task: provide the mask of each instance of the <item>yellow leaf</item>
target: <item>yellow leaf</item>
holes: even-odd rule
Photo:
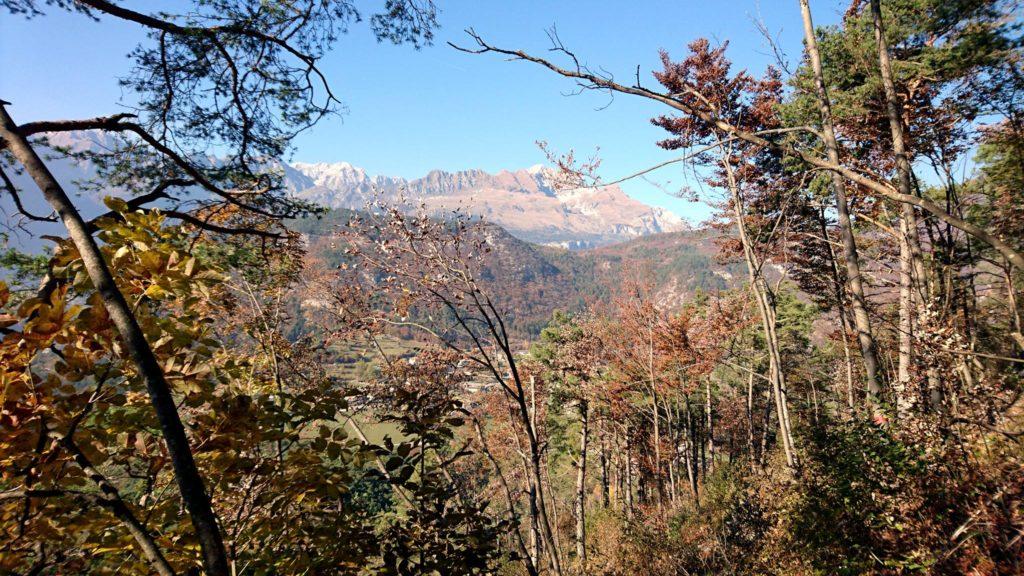
[[[127,203],[122,199],[111,196],[108,196],[103,199],[105,205],[110,209],[116,212],[123,213],[129,210]]]
[[[144,294],[148,297],[155,299],[159,299],[165,296],[166,292],[163,288],[156,284],[152,284],[145,290]]]

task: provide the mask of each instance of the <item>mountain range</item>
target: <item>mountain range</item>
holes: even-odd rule
[[[653,234],[687,230],[691,227],[684,219],[664,209],[650,206],[630,197],[618,185],[563,191],[552,185],[552,169],[541,166],[492,174],[478,169],[449,172],[435,169],[420,178],[412,179],[370,174],[346,162],[320,163],[280,163],[276,166],[283,171],[287,189],[296,198],[313,201],[330,208],[361,209],[373,198],[393,202],[404,198],[441,216],[447,211],[457,209],[502,227],[518,238],[534,243],[576,249],[603,246]],[[85,217],[89,218],[105,211],[101,200],[104,195],[122,195],[118,189],[85,188],[80,185],[94,178],[97,170],[88,160],[50,152],[45,159],[51,170],[66,187]],[[110,135],[95,130],[47,135],[52,146],[73,152],[108,151],[117,146]],[[50,212],[26,174],[14,173],[13,178],[30,210],[43,214]],[[29,228],[35,235],[60,233],[60,225],[33,225]],[[0,207],[13,221],[15,212],[7,194],[0,196]]]
[[[358,210],[375,197],[385,201],[394,201],[402,197],[439,215],[456,207],[500,226],[518,238],[538,244],[553,245],[574,249],[602,246],[652,234],[687,230],[690,226],[684,219],[664,209],[650,206],[630,197],[617,186],[610,186],[562,191],[553,186],[553,170],[540,165],[513,171],[504,170],[494,174],[477,169],[452,172],[434,170],[422,177],[410,180],[394,177],[369,175],[362,169],[345,162],[315,164],[296,162],[284,167],[286,180],[294,196],[330,207]]]

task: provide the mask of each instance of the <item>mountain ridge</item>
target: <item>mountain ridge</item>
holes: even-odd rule
[[[315,202],[330,208],[363,209],[368,201],[377,199],[393,203],[403,198],[439,215],[457,208],[500,226],[519,239],[535,244],[575,249],[600,247],[654,234],[689,230],[693,228],[686,220],[662,208],[650,206],[629,196],[618,185],[562,191],[553,185],[554,170],[539,164],[519,170],[503,170],[493,173],[478,169],[451,171],[435,169],[418,178],[406,178],[369,174],[363,169],[347,162],[292,162],[274,161],[269,167],[282,170],[285,186],[294,197]],[[46,135],[53,151],[44,160],[74,198],[84,217],[93,217],[105,211],[103,195],[126,196],[126,190],[108,187],[92,189],[79,184],[95,180],[97,169],[90,161],[58,153],[58,148],[77,153],[88,151],[107,151],[118,148],[111,135],[94,131],[80,131]],[[27,226],[31,233],[15,241],[16,245],[33,250],[40,248],[39,234],[60,234],[60,224],[32,223]],[[26,206],[33,211],[46,214],[50,209],[37,194],[25,194]],[[33,185],[26,175],[15,173],[13,177],[17,187],[31,190]],[[0,209],[9,215],[17,212],[4,194],[0,199]],[[203,195],[203,190],[181,192]],[[208,162],[217,163],[216,157],[207,156]]]
[[[553,170],[540,165],[491,173],[478,169],[453,171],[433,170],[421,177],[412,179],[371,174],[347,162],[292,162],[284,167],[289,188],[295,197],[320,203],[331,208],[360,209],[375,198],[393,202],[403,197],[437,213],[457,208],[462,208],[499,225],[517,237],[532,243],[576,249],[602,246],[653,234],[688,230],[692,228],[686,220],[665,209],[650,206],[630,197],[617,185],[566,191],[557,189],[552,183]]]

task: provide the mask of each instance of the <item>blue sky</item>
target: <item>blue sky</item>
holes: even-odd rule
[[[493,55],[470,55],[453,50],[445,42],[466,43],[465,28],[472,27],[492,44],[542,53],[550,46],[544,31],[555,24],[562,39],[585,63],[606,69],[625,82],[631,80],[639,64],[642,82],[651,86],[660,48],[682,55],[688,42],[702,36],[719,42],[728,40],[735,65],[758,73],[775,60],[753,21],[759,17],[778,38],[791,63],[799,60],[802,37],[797,0],[675,1],[548,1],[438,0],[440,28],[434,45],[420,50],[377,43],[365,25],[357,25],[339,40],[322,64],[334,90],[347,105],[347,114],[325,121],[296,141],[295,161],[347,161],[372,173],[416,178],[432,169],[455,170],[477,167],[488,171],[522,168],[545,161],[534,141],[547,140],[556,151],[575,150],[586,157],[599,147],[604,178],[610,180],[674,156],[654,145],[665,134],[647,121],[662,108],[642,100],[596,93],[564,96],[574,88],[569,81],[529,63],[505,61]],[[116,111],[123,96],[116,79],[128,72],[127,53],[144,38],[137,26],[114,21],[92,22],[82,17],[50,10],[53,14],[29,21],[0,14],[0,98],[13,102],[10,112],[18,121],[99,116]],[[668,168],[652,174],[654,184],[637,180],[622,185],[630,195],[698,221],[707,216],[709,208],[672,197],[662,189],[676,189],[685,182],[683,168]],[[816,24],[835,23],[848,3],[832,0],[812,1]],[[151,1],[124,1],[125,5],[144,11],[156,4]],[[372,12],[382,2],[358,2],[363,13]]]

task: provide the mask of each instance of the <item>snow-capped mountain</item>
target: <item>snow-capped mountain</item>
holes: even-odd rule
[[[289,186],[294,196],[335,208],[360,209],[375,195],[385,200],[392,200],[403,194],[408,199],[439,213],[460,207],[508,230],[514,235],[531,242],[560,245],[571,248],[581,248],[604,245],[650,234],[688,229],[689,225],[680,217],[663,209],[649,206],[628,196],[617,186],[560,191],[552,185],[551,170],[540,165],[516,171],[503,171],[493,174],[480,170],[450,172],[435,170],[420,178],[409,180],[393,177],[368,175],[365,171],[346,162],[313,164],[297,162],[284,167]]]
[[[618,186],[562,191],[552,185],[553,170],[540,165],[514,171],[503,171],[493,174],[480,170],[448,171],[434,170],[420,178],[411,179],[367,174],[365,170],[345,162],[327,163],[296,163],[278,163],[291,195],[333,208],[362,209],[375,195],[384,200],[396,200],[400,195],[440,215],[457,208],[502,227],[518,238],[536,243],[562,246],[575,249],[606,245],[656,233],[686,230],[691,227],[682,219],[663,209],[649,206],[626,195]],[[116,187],[102,186],[91,188],[82,184],[96,178],[97,171],[90,161],[44,151],[44,160],[75,200],[84,217],[90,218],[106,211],[101,198],[106,195],[125,196],[127,192]],[[9,230],[23,223],[32,234],[11,234],[10,241],[16,245],[33,248],[42,244],[38,236],[45,234],[62,235],[63,227],[58,223],[25,222],[18,217],[8,195],[0,193],[0,213],[4,214]],[[111,150],[118,146],[111,136],[99,132],[83,131],[49,135],[49,144],[55,149],[65,149],[74,152]],[[29,210],[42,216],[51,212],[26,174],[9,171],[16,186],[24,191],[22,197]],[[177,192],[179,196],[194,193],[201,196],[202,190]]]

